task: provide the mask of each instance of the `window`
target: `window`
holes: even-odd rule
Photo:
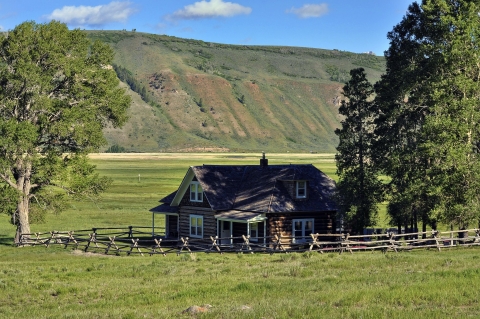
[[[195,202],[203,202],[203,190],[199,182],[191,182],[190,187],[190,201]]]
[[[249,224],[250,230],[250,241],[254,241],[254,242],[258,241],[258,223],[251,223],[253,224]]]
[[[202,238],[203,236],[203,216],[197,215],[190,215],[190,235],[191,237]]]
[[[309,239],[308,236],[313,233],[314,229],[313,228],[314,223],[314,219],[293,219],[292,222],[293,227],[292,232],[293,237],[293,242],[296,243],[306,242]]]
[[[296,198],[306,198],[307,196],[307,189],[306,185],[307,185],[306,181],[297,181],[296,184]]]

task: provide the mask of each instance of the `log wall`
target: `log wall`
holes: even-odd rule
[[[203,216],[203,238],[209,238],[209,236],[217,236],[217,230],[216,220],[214,217],[214,212],[209,208],[189,206],[184,206],[180,208],[179,215],[179,237],[190,237],[190,215],[196,215]]]
[[[277,234],[287,237],[291,237],[293,227],[292,223],[293,219],[307,219],[314,218],[314,233],[329,234],[333,234],[335,229],[335,212],[314,212],[312,213],[282,213],[268,214],[269,218],[267,224],[267,236],[273,236]]]

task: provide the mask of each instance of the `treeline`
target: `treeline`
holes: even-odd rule
[[[478,227],[480,218],[480,89],[478,55],[480,44],[480,3],[467,0],[425,0],[421,4],[415,3],[411,4],[403,20],[388,33],[390,48],[385,52],[386,72],[375,85],[369,83],[362,68],[352,70],[350,80],[343,89],[345,98],[339,110],[344,119],[341,128],[336,131],[340,141],[336,158],[337,163],[339,202],[348,227],[354,232],[362,232],[363,228],[375,225],[378,212],[378,203],[388,201],[387,211],[391,224],[401,228],[417,228],[420,223],[424,232],[429,225],[435,230],[439,223],[462,229],[473,226]]]
[[[113,63],[113,67],[116,73],[118,78],[123,82],[129,85],[130,89],[140,95],[143,101],[150,104],[156,104],[156,103],[152,95],[148,91],[146,86],[135,79],[135,78],[131,71],[121,66],[114,64]]]
[[[111,146],[104,152],[107,153],[125,153],[126,149],[123,147],[116,144],[115,144]]]

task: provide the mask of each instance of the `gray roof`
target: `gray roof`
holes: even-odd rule
[[[151,209],[150,210],[151,212],[162,213],[178,213],[178,207],[176,206],[170,206],[169,203],[164,203]]]
[[[335,191],[335,182],[325,174],[312,165],[292,165],[269,165],[265,167],[257,165],[236,166],[224,165],[207,165],[191,167],[197,179],[201,184],[205,195],[213,210],[218,211],[234,210],[252,212],[268,213],[299,212],[334,211],[338,209],[332,198]],[[308,180],[308,198],[300,200],[290,195],[284,182],[298,180]],[[159,201],[169,204],[175,196],[176,191]]]

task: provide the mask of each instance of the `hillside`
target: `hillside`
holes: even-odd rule
[[[115,51],[115,65],[127,70],[143,90],[143,100],[136,92],[128,91],[133,96],[129,122],[121,130],[109,129],[105,131],[110,146],[116,144],[131,152],[192,151],[205,151],[228,150],[237,151],[302,152],[306,151],[333,152],[338,141],[333,131],[339,126],[338,106],[341,98],[341,89],[350,69],[364,66],[371,82],[378,80],[385,67],[383,57],[340,51],[292,47],[228,45],[150,34],[120,31],[89,31],[89,37],[109,43]]]

